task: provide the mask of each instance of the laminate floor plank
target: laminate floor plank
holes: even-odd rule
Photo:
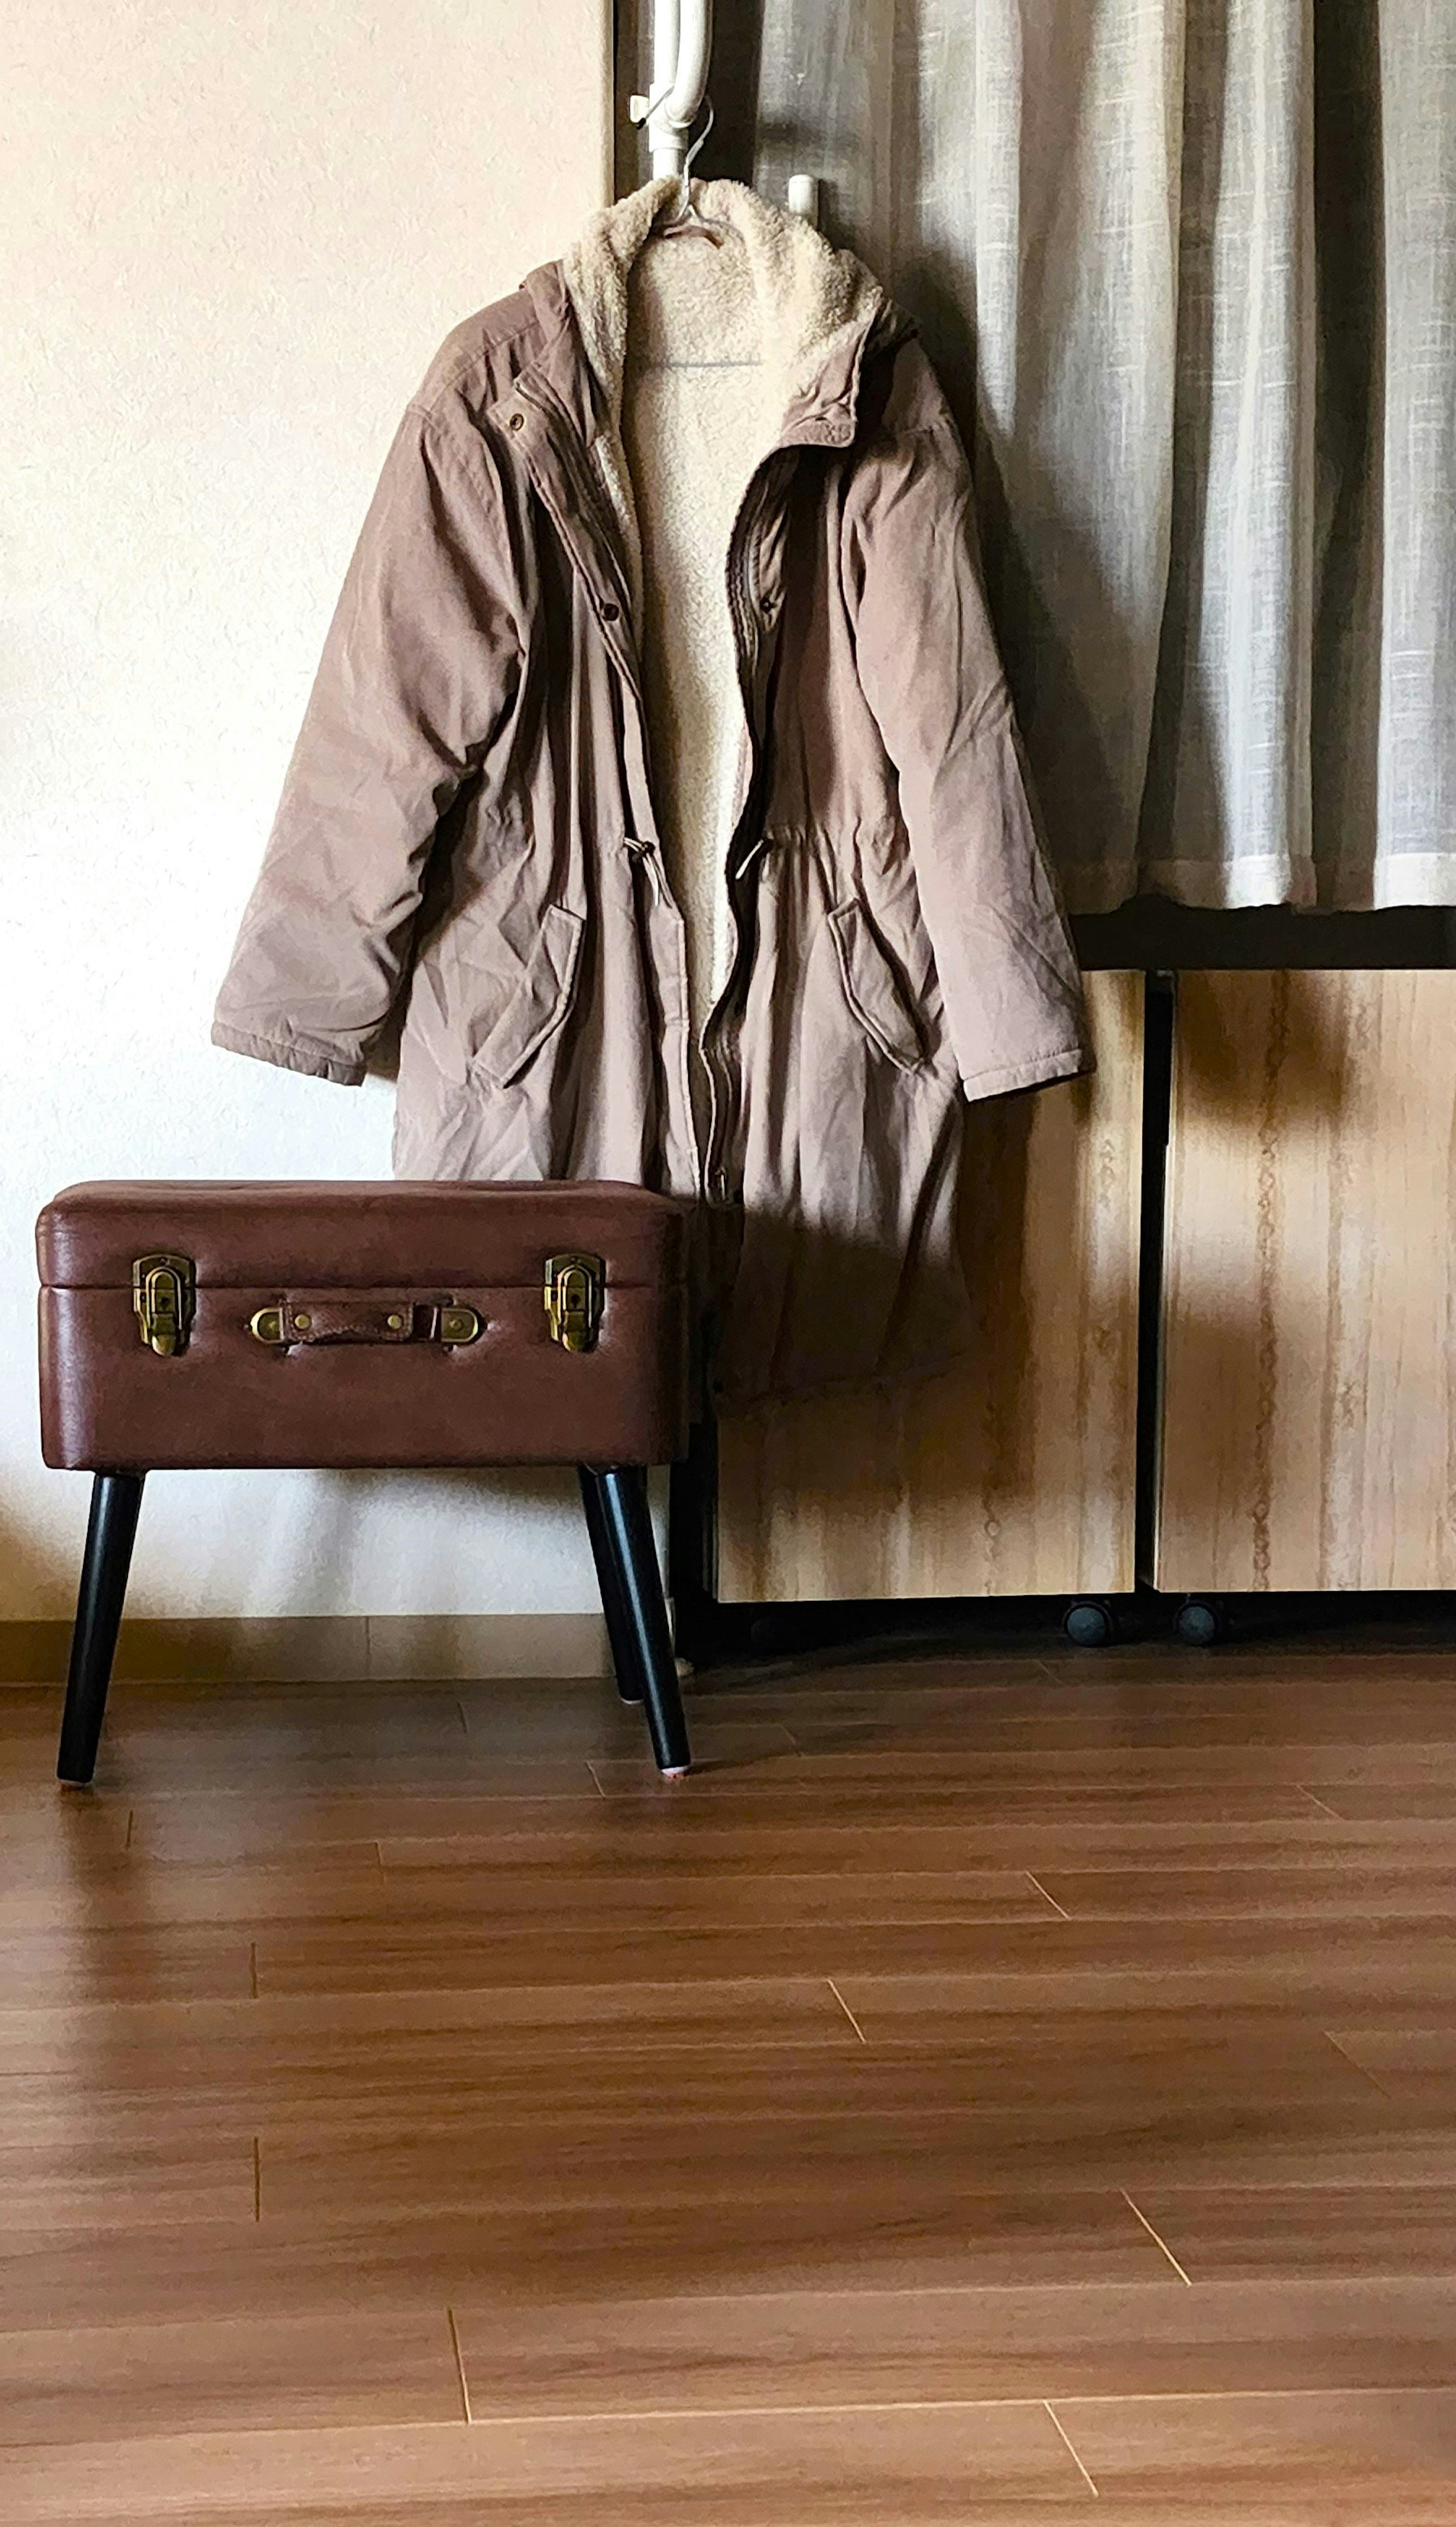
[[[754,2137],[778,2127],[784,2151],[794,2151],[796,2131],[820,2149],[916,2148],[966,2161],[975,2146],[1040,2157],[1066,2142],[1100,2154],[1140,2148],[1149,2133],[1199,2132],[1212,2116],[1243,2111],[1238,2131],[1248,2135],[1302,2099],[1324,2129],[1426,2139],[1439,2122],[1420,2105],[1389,2100],[1367,2080],[1285,2058],[1173,2063],[1150,2073],[1144,2063],[1066,2053],[986,2070],[975,2064],[921,2089],[911,2061],[898,2078],[805,2077],[792,2058],[768,2055],[752,2079],[734,2080],[697,2054],[657,2056],[651,2082],[598,2081],[602,2146],[663,2151],[700,2140],[699,2156],[738,2155],[737,2134]],[[372,2146],[455,2134],[462,2150],[478,2136],[495,2137],[497,2166],[540,2147],[590,2156],[598,2132],[572,2089],[574,2060],[563,2050],[546,2062],[533,2045],[514,2061],[475,2055],[465,2078],[422,2078],[413,2103],[404,2078],[351,2094],[341,2080],[298,2079],[287,2095],[258,2098],[256,2120],[284,2147],[309,2150],[352,2131]]]
[[[187,2001],[247,1996],[252,1986],[249,1937],[234,1926],[172,1925],[154,1920],[145,1926],[115,1930],[94,1922],[74,1931],[61,1927],[0,1933],[0,1992],[7,2007],[70,2004],[82,2008],[97,2002]]]
[[[973,2192],[889,2162],[847,2197],[837,2181],[736,2192],[713,2186],[694,2197],[643,2199],[627,2163],[595,2198],[552,2210],[528,2192],[514,2205],[442,2210],[429,2205],[406,2217],[376,2218],[356,2204],[311,2220],[301,2208],[245,2225],[195,2218],[184,2230],[10,2230],[0,2241],[0,2332],[43,2318],[45,2326],[143,2326],[187,2316],[212,2321],[449,2306],[466,2299],[499,2309],[679,2296],[1161,2282],[1170,2270],[1166,2254],[1118,2192]]]
[[[1456,2185],[1358,2185],[1171,2186],[1154,2181],[1138,2190],[1134,2205],[1195,2283],[1219,2279],[1278,2280],[1304,2276],[1355,2278],[1456,2272]]]
[[[454,2309],[472,2413],[478,2417],[772,2408],[782,2399],[817,2405],[1291,2392],[1450,2386],[1456,2343],[1456,2282],[1448,2279],[1182,2285],[1170,2272],[1165,2282],[1116,2287],[874,2292],[650,2299],[502,2310],[465,2300]]]
[[[444,1789],[406,1783],[391,1789],[346,1788],[326,1780],[308,1790],[297,1782],[281,1782],[274,1788],[211,1789],[205,1797],[177,1794],[149,1781],[139,1782],[131,1814],[130,1849],[135,1855],[165,1865],[216,1865],[378,1841],[383,1834],[437,1831],[468,1832],[490,1842],[581,1834],[590,1840],[607,1811],[603,1794],[585,1773],[580,1791],[567,1797],[542,1797],[454,1784]]]
[[[348,1761],[375,1750],[408,1757],[456,1747],[469,1732],[458,1691],[453,1685],[356,1688],[316,1685],[301,1693],[296,1687],[261,1684],[205,1688],[118,1683],[108,1698],[106,1740],[112,1750],[134,1749],[139,1757],[206,1760],[231,1746],[241,1752],[335,1756]],[[527,1760],[536,1750],[518,1743],[516,1751]]]
[[[418,1923],[300,1926],[286,1936],[264,1930],[256,1943],[259,1995],[339,1998],[366,1993],[490,1992],[498,2026],[571,2025],[586,2048],[667,2024],[680,2041],[691,2032],[737,2043],[806,2025],[841,2046],[843,2013],[818,1971],[797,1971],[781,1952],[746,1934],[678,1935],[669,1954],[644,1936],[582,1933],[567,1940],[546,1934],[506,1932],[473,1938],[452,1926],[453,1937],[436,1943]]]
[[[1108,1792],[1131,1783],[1184,1788],[1286,1782],[1322,1790],[1325,1784],[1427,1788],[1447,1779],[1456,1788],[1456,1743],[1449,1739],[1362,1743],[1280,1739],[1250,1742],[1235,1735],[1219,1744],[1184,1747],[1156,1740],[1150,1726],[1145,1738],[1132,1743],[996,1746],[932,1750],[906,1747],[886,1728],[882,1741],[848,1751],[767,1750],[760,1754],[708,1761],[682,1783],[655,1781],[647,1753],[592,1760],[592,1771],[605,1791],[655,1787],[661,1797],[709,1800],[721,1791],[737,1796],[746,1781],[763,1789],[874,1782],[903,1783],[932,1770],[938,1790],[966,1784],[1045,1789],[1052,1783]]]
[[[1374,1782],[1324,1780],[1318,1784],[1318,1799],[1338,1819],[1353,1822],[1406,1820],[1456,1827],[1456,1782],[1439,1771],[1428,1779],[1378,1779]]]
[[[654,1830],[643,1832],[635,1816],[624,1823],[606,1803],[590,1825],[530,1835],[418,1831],[384,1837],[377,1846],[385,1872],[487,1872],[549,1884],[570,1877],[591,1900],[599,1882],[648,1881],[688,1870],[712,1883],[725,1877],[760,1880],[844,1873],[922,1875],[994,1868],[1030,1869],[1043,1879],[1056,1870],[1112,1871],[1376,1868],[1418,1872],[1456,1867],[1456,1829],[1420,1820],[1345,1821],[1323,1815],[1310,1804],[1293,1816],[1265,1819],[1149,1817],[1129,1822],[1050,1813],[1004,1822],[977,1819],[955,1825],[845,1825],[822,1820],[786,1828],[776,1821],[721,1825],[695,1816],[678,1826],[664,1809]]]
[[[385,1899],[385,1884],[377,1841],[330,1845],[301,1862],[291,1853],[213,1864],[156,1863],[131,1850],[107,1853],[65,1877],[26,1881],[20,1872],[9,1885],[0,1885],[0,1938],[25,1932],[80,1933],[94,1928],[110,1938],[120,1932],[142,1931],[162,1920],[172,1926],[253,1925],[262,1922],[364,1917]]]
[[[1335,2036],[1291,2014],[1093,2013],[1068,2023],[1004,2014],[944,2046],[865,2044],[830,1986],[744,1985],[722,1995],[679,1986],[532,1992],[405,1993],[94,2011],[86,2028],[67,2031],[60,2013],[12,2013],[2,2029],[9,2071],[0,2081],[0,2138],[168,2126],[224,2114],[381,2122],[487,2115],[497,2129],[664,2123],[910,2117],[927,2128],[996,2108],[1107,2119],[1230,2098],[1251,2105],[1287,2096],[1392,2109],[1389,2095]]]
[[[548,1789],[579,1787],[593,1758],[625,1760],[641,1752],[646,1737],[642,1718],[603,1681],[590,1707],[552,1713],[546,1688],[539,1689],[543,1725],[466,1704],[455,1691],[424,1698],[416,1711],[367,1690],[355,1700],[320,1705],[296,1687],[284,1696],[139,1717],[109,1708],[98,1778],[104,1785],[129,1778],[139,1789],[176,1790],[184,1784],[276,1779],[284,1785],[351,1780],[378,1766],[382,1780],[393,1784],[457,1777],[487,1791],[496,1778],[528,1787],[536,1778]],[[713,1709],[694,1715],[698,1749],[708,1762],[749,1761],[796,1751],[791,1733],[780,1721]],[[54,1730],[0,1732],[0,1775],[26,1775],[54,1746]]]
[[[482,1800],[525,1797],[558,1799],[588,1796],[598,1787],[590,1758],[525,1756],[510,1764],[476,1750],[463,1730],[417,1751],[383,1745],[337,1752],[329,1746],[290,1745],[281,1737],[250,1746],[244,1737],[206,1746],[175,1745],[160,1735],[135,1748],[104,1738],[97,1766],[97,1783],[108,1792],[125,1785],[149,1798],[166,1792],[195,1798],[211,1795],[222,1779],[245,1772],[252,1795],[272,1789],[288,1796],[313,1786],[331,1794],[344,1790],[403,1794],[425,1789],[447,1794],[463,1788]]]
[[[1322,1867],[1279,1868],[1256,1864],[1216,1868],[1161,1868],[1124,1872],[1050,1869],[1038,1881],[1053,1903],[1075,1920],[1192,1919],[1344,1917],[1359,1919],[1456,1918],[1456,1877],[1450,1856],[1418,1866],[1357,1864],[1342,1857]]]
[[[26,2527],[129,2527],[194,2514],[211,2522],[351,2518],[379,2527],[498,2522],[498,2527],[588,2527],[605,2517],[643,2527],[939,2527],[973,2516],[977,2527],[1026,2527],[1039,2508],[1087,2514],[1092,2501],[1085,2478],[1044,2405],[956,2403],[936,2408],[665,2415],[463,2426],[257,2431],[24,2451],[8,2465],[12,2518]]]
[[[848,1871],[813,1876],[660,1870],[651,1880],[634,1876],[625,1860],[620,1876],[586,1884],[553,1869],[445,1873],[388,1867],[382,1882],[382,1908],[399,1917],[412,1914],[501,1928],[553,1922],[571,1936],[614,1920],[628,1933],[733,1930],[794,1931],[808,1926],[1039,1921],[1058,1918],[1058,1906],[1025,1871],[985,1869],[934,1873]]]
[[[501,1849],[537,1839],[551,1848],[568,1836],[602,1850],[692,1852],[701,1833],[704,1852],[745,1835],[790,1841],[799,1834],[872,1832],[910,1840],[928,1830],[951,1834],[1003,1833],[1028,1826],[1046,1831],[1231,1829],[1318,1821],[1329,1813],[1296,1785],[1244,1785],[1236,1789],[1119,1784],[1106,1790],[929,1782],[919,1790],[836,1787],[832,1800],[804,1790],[764,1792],[742,1781],[735,1797],[726,1795],[726,1773],[711,1801],[676,1800],[644,1786],[607,1797],[592,1779],[579,1797],[546,1797],[424,1784],[382,1791],[318,1784],[310,1794],[296,1784],[259,1791],[210,1790],[205,1799],[139,1784],[132,1809],[131,1849],[159,1861],[206,1863],[369,1839],[477,1838]]]
[[[1335,2037],[1344,2053],[1375,2081],[1382,2092],[1395,2099],[1414,2102],[1434,2111],[1456,2109],[1456,2026],[1393,2029],[1341,2027]]]
[[[0,2448],[169,2437],[177,2431],[288,2428],[324,2429],[351,2424],[450,2422],[464,2418],[459,2376],[447,2310],[442,2302],[433,2310],[392,2310],[388,2316],[360,2315],[336,2306],[322,2316],[294,2317],[277,2310],[219,2319],[192,2311],[183,2319],[106,2327],[52,2326],[0,2335]]]
[[[1456,2390],[1446,2387],[1425,2391],[1329,2392],[1296,2396],[1274,2394],[1058,2402],[1055,2413],[1098,2488],[1098,2527],[1127,2514],[1168,2519],[1186,2527],[1445,2527],[1456,2511]]]
[[[1274,1920],[1189,1918],[1185,1921],[1069,1922],[1033,1926],[928,1926],[910,1934],[889,1929],[838,1934],[831,1973],[868,2040],[940,2041],[955,2029],[972,2034],[982,2013],[1014,1997],[1036,2012],[1226,2005],[1232,2009],[1286,2008],[1294,1997],[1304,2015],[1358,2023],[1367,1995],[1377,2024],[1385,2008],[1402,2007],[1407,2024],[1425,2003],[1449,2008],[1456,1983],[1456,1944],[1441,1920],[1349,1922],[1291,1916]],[[910,1937],[918,1943],[917,1969],[896,1973],[889,1961],[897,1944],[908,1957]],[[963,1959],[959,1968],[949,1961],[958,1946]]]
[[[1253,1750],[1328,1750],[1347,1761],[1353,1733],[1367,1754],[1419,1742],[1456,1752],[1456,1698],[1444,1707],[1429,1686],[1394,1687],[1376,1715],[1361,1698],[1265,1688],[1187,1697],[1172,1688],[1058,1688],[1035,1705],[988,1694],[901,1715],[889,1698],[878,1712],[828,1718],[784,1709],[785,1738],[797,1752],[813,1759],[882,1753],[893,1758],[897,1772],[908,1760],[935,1752],[959,1757],[1030,1755],[1107,1757],[1155,1752],[1165,1757],[1205,1752],[1222,1757]]]
[[[871,1760],[853,1759],[846,1777],[815,1779],[812,1758],[796,1758],[754,1769],[696,1771],[682,1783],[656,1781],[646,1767],[622,1766],[614,1779],[599,1762],[591,1768],[599,1789],[620,1820],[675,1809],[679,1820],[696,1809],[721,1828],[738,1819],[784,1829],[832,1815],[847,1824],[916,1825],[1056,1817],[1204,1821],[1224,1813],[1237,1820],[1308,1816],[1315,1800],[1297,1780],[1263,1779],[1201,1783],[1192,1758],[1172,1780],[1142,1778],[1105,1766],[1075,1780],[1060,1780],[1028,1759],[1020,1759],[1020,1774],[998,1776],[963,1762],[946,1773],[928,1757],[918,1782],[912,1775],[878,1780]],[[1392,1800],[1419,1795],[1401,1784],[1384,1793]]]
[[[1154,1866],[1070,1871],[1054,1856],[1034,1868],[833,1868],[817,1873],[690,1867],[688,1853],[674,1872],[661,1854],[649,1877],[634,1872],[630,1851],[617,1845],[618,1867],[585,1874],[539,1862],[472,1868],[401,1862],[374,1841],[323,1845],[302,1862],[289,1855],[213,1863],[159,1862],[120,1850],[0,1886],[0,1936],[98,1932],[107,1939],[153,1924],[277,1926],[461,1921],[488,1937],[499,1930],[555,1925],[594,1933],[610,1921],[629,1934],[911,1924],[1078,1920],[1444,1917],[1456,1909],[1456,1878],[1447,1859],[1307,1859],[1282,1868],[1228,1856],[1216,1868]]]
[[[872,2192],[908,2164],[948,2201],[959,2193],[1065,2192],[1068,2184],[1128,2191],[1139,2203],[1147,2187],[1456,2184],[1456,2142],[1449,2118],[1394,2105],[1378,2095],[1311,2097],[1290,2082],[1239,2097],[1231,2085],[1196,2100],[1116,2093],[1028,2107],[1010,2103],[958,2110],[889,2108],[805,2116],[790,2108],[704,2117],[681,2106],[543,2123],[502,2122],[486,2100],[411,2122],[397,2110],[338,2109],[260,2118],[262,2218],[315,2220],[364,2208],[379,2217],[413,2216],[428,2205],[570,2207],[620,2196],[626,2165],[646,2219],[662,2203],[727,2197],[746,2188],[770,2202],[835,2187]]]
[[[1378,1638],[1376,1627],[1354,1621],[1343,1611],[1326,1625],[1316,1629],[1303,1608],[1282,1636],[1266,1624],[1203,1650],[1186,1648],[1155,1633],[1091,1654],[1060,1639],[1039,1643],[1040,1663],[1047,1676],[1060,1680],[1078,1676],[1091,1683],[1145,1679],[1218,1690],[1224,1681],[1235,1687],[1243,1680],[1271,1686],[1285,1683],[1359,1688],[1364,1683],[1382,1688],[1398,1677],[1448,1686],[1456,1638],[1449,1617],[1441,1615],[1442,1599],[1429,1600],[1437,1611],[1425,1627],[1404,1609],[1397,1612]]]
[[[481,1931],[460,1923],[447,1940],[432,1936],[423,1921],[262,1925],[255,1943],[258,1990],[269,1994],[494,1986],[501,1989],[636,1986],[666,1972],[685,1983],[832,1978],[870,2041],[891,2029],[902,2042],[920,2025],[939,2042],[942,2020],[986,2006],[1013,1980],[1044,2007],[1075,2006],[1078,1991],[1100,2005],[1222,1999],[1229,2005],[1288,1999],[1292,1976],[1304,2009],[1357,2018],[1362,1995],[1419,2003],[1451,1995],[1453,1967],[1452,1934],[1440,1919],[1344,1921],[1313,1918],[1071,1921],[1050,1914],[1030,1922],[802,1925],[768,1930],[680,1930],[668,1941],[631,1923],[574,1932],[568,1940],[549,1929]]]
[[[106,2117],[88,2118],[82,2106],[52,2128],[24,2140],[7,2138],[0,2145],[0,2198],[8,2234],[65,2228],[96,2232],[140,2231],[203,2222],[254,2222],[256,2215],[257,2163],[254,2134],[220,2120],[215,2108],[199,2121],[169,2116],[141,2129],[109,2127]]]
[[[780,1982],[765,1978],[722,1986],[685,1982],[272,1996],[253,2001],[92,2005],[69,2018],[63,2008],[0,2012],[0,2117],[28,2092],[48,2106],[69,2090],[91,2112],[107,2096],[309,2097],[338,2083],[361,2097],[406,2090],[418,2100],[442,2082],[463,2093],[515,2087],[529,2120],[556,2093],[588,2106],[614,2092],[660,2094],[665,2065],[697,2060],[704,2085],[719,2097],[756,2082],[767,2091],[819,2055],[864,2065],[866,2049],[830,1986],[821,1980]],[[583,2089],[582,2066],[593,2063],[591,2090]]]
[[[177,1740],[203,1736],[210,1730],[253,1730],[261,1736],[284,1731],[296,1739],[333,1728],[352,1730],[355,1743],[390,1730],[404,1744],[428,1740],[442,1722],[459,1733],[464,1726],[458,1707],[462,1687],[452,1680],[427,1679],[404,1683],[363,1677],[299,1684],[263,1679],[204,1681],[180,1678],[144,1680],[117,1674],[108,1694],[107,1730]],[[64,1685],[0,1688],[8,1740],[15,1742],[27,1733],[47,1742],[58,1732],[64,1699]],[[567,1681],[557,1691],[582,1713],[596,1697],[595,1685]],[[514,1685],[521,1708],[537,1688]]]

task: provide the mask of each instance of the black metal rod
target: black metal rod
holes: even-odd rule
[[[105,1471],[95,1474],[78,1591],[57,1766],[58,1779],[71,1784],[87,1784],[93,1777],[141,1501],[145,1475],[134,1472]]]
[[[1165,1216],[1175,1042],[1176,975],[1169,971],[1148,972],[1145,986],[1143,1099],[1141,1153],[1141,1225],[1138,1291],[1136,1447],[1134,1481],[1134,1575],[1141,1588],[1152,1589],[1155,1572],[1162,1432],[1163,1311]]]
[[[583,1479],[597,1490],[610,1559],[614,1566],[643,1692],[654,1757],[660,1773],[675,1778],[690,1770],[691,1755],[649,1510],[645,1470],[640,1466],[583,1470]]]
[[[582,1498],[618,1689],[623,1702],[642,1703],[645,1692],[638,1648],[599,1491],[600,1476],[588,1467],[579,1470]]]

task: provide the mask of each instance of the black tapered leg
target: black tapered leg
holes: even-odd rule
[[[690,1770],[691,1754],[648,1504],[646,1476],[641,1467],[585,1468],[580,1469],[584,1495],[596,1494],[602,1547],[598,1569],[609,1566],[620,1602],[624,1647],[645,1703],[654,1757],[660,1772],[675,1779]],[[611,1627],[610,1589],[603,1585],[603,1608]],[[597,1548],[598,1524],[589,1509],[589,1531]]]
[[[582,1497],[619,1694],[626,1703],[642,1703],[644,1694],[638,1651],[600,1494],[601,1475],[585,1467],[579,1469]]]
[[[145,1477],[136,1472],[99,1472],[95,1475],[78,1599],[57,1768],[58,1779],[71,1784],[87,1784],[93,1776]]]

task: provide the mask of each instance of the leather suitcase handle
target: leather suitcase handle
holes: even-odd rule
[[[247,1328],[264,1345],[281,1348],[356,1344],[390,1345],[431,1342],[453,1348],[474,1341],[484,1329],[476,1310],[450,1302],[421,1301],[404,1294],[378,1293],[343,1295],[337,1293],[289,1294],[276,1304],[254,1312]]]

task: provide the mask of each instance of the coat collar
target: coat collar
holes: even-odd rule
[[[852,437],[860,353],[871,330],[890,310],[881,285],[851,253],[835,249],[807,221],[768,203],[743,184],[721,180],[692,182],[693,202],[705,218],[725,226],[740,253],[760,311],[765,358],[775,372],[785,438],[810,438],[836,443]],[[628,286],[632,268],[661,217],[679,198],[679,180],[664,176],[598,214],[560,263],[561,282],[612,431],[619,428],[628,325]]]
[[[531,272],[523,284],[536,309],[543,343],[491,413],[531,467],[578,559],[622,581],[634,621],[642,610],[642,558],[635,500],[620,429],[632,266],[680,189],[677,178],[656,179],[595,218],[565,257]],[[761,314],[765,355],[775,369],[783,410],[777,445],[846,446],[854,438],[863,358],[872,339],[895,339],[905,327],[879,284],[851,253],[833,248],[807,221],[776,208],[737,182],[693,180],[693,200],[706,217],[726,224],[739,243]],[[615,533],[616,550],[599,550],[596,525],[555,480],[561,461],[550,413],[582,451]],[[614,616],[608,642],[628,664],[631,645]]]

